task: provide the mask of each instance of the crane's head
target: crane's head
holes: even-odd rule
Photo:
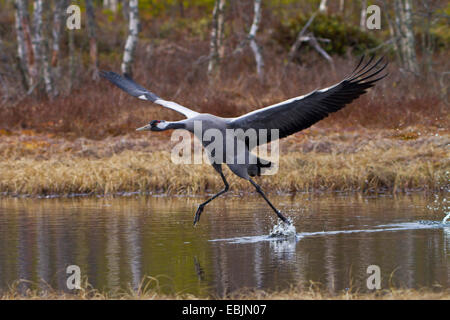
[[[145,126],[135,129],[138,131],[161,131],[165,129],[166,125],[166,121],[162,120],[152,120]]]

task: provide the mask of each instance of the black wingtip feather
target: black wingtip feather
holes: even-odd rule
[[[358,68],[359,68],[363,61],[365,57],[365,55],[363,54],[357,65],[354,69],[346,78],[348,78],[352,77]]]
[[[368,62],[365,63],[365,65],[356,70],[352,73],[351,78],[353,78],[357,77],[357,75],[361,73],[371,64],[375,57],[373,54],[369,59]]]
[[[388,63],[383,56],[378,59],[375,63],[371,64],[375,56],[372,56],[369,60],[364,66],[360,68],[355,72],[354,71],[352,76],[346,79],[346,83],[351,83],[357,85],[361,85],[370,83],[371,84],[384,78],[388,75],[388,73],[376,79],[371,79],[377,75],[381,72],[387,67]],[[379,65],[384,62],[384,63],[380,68]],[[359,64],[361,64],[361,60],[360,62]]]
[[[373,84],[376,82],[381,80],[385,78],[390,74],[388,73],[385,74],[375,79],[373,79],[369,81],[368,81],[364,83]]]
[[[133,96],[139,98],[144,95],[146,99],[153,102],[160,98],[159,97],[145,88],[138,84],[130,77],[126,75],[123,76],[111,71],[100,71],[100,76],[108,80],[116,86]]]
[[[384,70],[387,65],[387,62],[386,64],[375,72],[372,73],[365,77],[361,79],[358,79],[358,82],[362,82],[375,76]]]
[[[378,66],[379,64],[383,59],[383,57],[382,57],[379,59],[372,65],[366,70],[364,71],[363,69],[361,72],[354,76],[354,79],[358,79],[370,72]],[[365,72],[362,72],[363,71]]]

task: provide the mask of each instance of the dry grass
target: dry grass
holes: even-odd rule
[[[208,296],[199,296],[183,293],[163,294],[159,288],[151,288],[149,284],[157,284],[157,278],[151,277],[144,277],[138,290],[121,290],[113,292],[105,292],[94,288],[88,284],[87,280],[82,284],[82,288],[71,293],[55,290],[48,286],[44,289],[35,289],[19,290],[18,287],[23,281],[17,281],[6,291],[0,294],[0,300],[109,300],[111,299],[120,300],[206,300],[212,299],[217,300],[450,300],[450,290],[439,288],[432,289],[428,288],[418,289],[400,289],[392,288],[384,290],[377,290],[373,292],[359,292],[356,290],[346,290],[336,293],[330,293],[329,291],[321,289],[317,284],[312,284],[308,289],[302,289],[294,287],[280,291],[248,290],[241,290],[224,297]]]
[[[39,135],[22,136],[5,136],[0,145],[0,192],[10,195],[36,195],[84,193],[109,194],[124,192],[150,192],[176,194],[190,194],[214,191],[222,188],[221,180],[209,164],[195,165],[179,165],[171,163],[170,154],[166,149],[168,143],[148,136],[111,138],[100,141],[80,139],[71,142],[62,139]],[[263,187],[274,192],[333,191],[387,191],[394,192],[414,189],[436,191],[449,188],[450,160],[448,145],[450,140],[449,134],[443,131],[438,135],[430,133],[422,133],[416,127],[403,131],[376,131],[363,130],[333,133],[320,130],[309,130],[307,134],[299,134],[282,141],[278,174],[271,176],[266,176],[258,179]],[[234,176],[226,169],[232,190],[254,191],[247,182]]]

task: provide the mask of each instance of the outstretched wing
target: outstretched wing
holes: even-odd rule
[[[387,62],[378,69],[376,68],[382,63],[383,59],[382,57],[372,65],[371,64],[375,57],[371,57],[365,65],[360,68],[364,59],[364,55],[352,74],[342,81],[335,85],[321,90],[316,90],[306,95],[293,98],[280,103],[263,108],[246,114],[230,121],[229,126],[235,129],[241,128],[245,130],[252,129],[267,129],[268,136],[267,143],[272,140],[270,133],[271,129],[278,129],[280,139],[307,128],[326,117],[331,113],[338,111],[361,95],[376,82],[387,76],[387,74],[375,78],[387,66]],[[261,144],[258,140],[257,145]]]
[[[147,100],[155,103],[178,112],[184,115],[185,117],[190,118],[197,116],[199,113],[189,109],[176,103],[171,101],[167,101],[162,99],[155,94],[149,91],[135,82],[130,78],[126,76],[121,76],[115,72],[111,72],[101,71],[100,74],[103,77],[107,79],[121,89],[133,96],[143,100]]]

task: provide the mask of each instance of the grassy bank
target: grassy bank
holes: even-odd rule
[[[189,294],[178,293],[172,294],[162,294],[157,290],[142,288],[135,291],[131,290],[127,291],[112,293],[108,293],[97,290],[90,287],[83,288],[74,293],[69,293],[58,291],[48,288],[44,291],[40,290],[28,290],[24,293],[20,293],[13,285],[10,290],[0,295],[0,300],[106,300],[110,299],[133,300],[196,300],[200,299],[205,300],[213,299],[248,300],[450,300],[450,290],[440,289],[393,289],[379,290],[369,293],[345,291],[339,293],[333,294],[325,290],[313,287],[304,290],[295,288],[279,291],[271,291],[271,292],[260,290],[240,291],[225,297],[217,297],[211,296],[205,297],[201,297]]]
[[[168,135],[157,139],[154,135],[122,136],[100,140],[77,139],[70,141],[64,138],[59,138],[27,132],[5,135],[0,143],[0,191],[5,195],[35,195],[85,193],[105,194],[125,192],[150,192],[176,194],[197,194],[222,189],[221,180],[209,164],[195,165],[179,165],[171,163]],[[403,130],[359,130],[339,132],[312,129],[284,140],[280,144],[279,172],[275,175],[257,178],[264,188],[273,192],[338,191],[385,191],[394,192],[414,189],[438,191],[449,187],[450,170],[449,133],[441,130],[439,134],[415,128]],[[233,191],[254,191],[249,183],[234,176],[226,168],[226,173]]]

